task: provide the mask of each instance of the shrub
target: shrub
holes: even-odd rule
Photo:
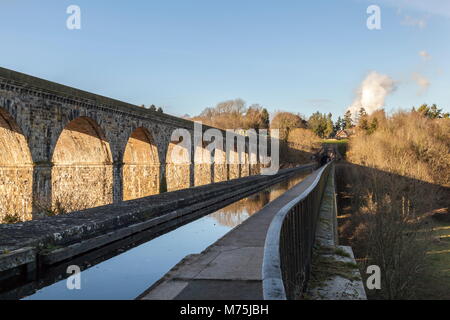
[[[0,222],[0,223],[9,224],[13,224],[22,222],[22,219],[19,214],[15,213],[13,214],[5,214]]]
[[[376,292],[368,291],[372,298],[393,299],[402,299],[413,298],[418,278],[423,277],[427,269],[426,251],[430,244],[431,236],[431,226],[426,215],[421,214],[433,207],[433,203],[429,201],[424,202],[420,196],[420,192],[423,182],[409,179],[377,170],[348,164],[338,165],[337,174],[339,179],[349,186],[352,195],[351,204],[351,214],[345,223],[340,226],[340,234],[345,236],[354,249],[363,271],[370,265],[377,265],[381,268],[382,274],[381,278],[382,282],[381,290]]]

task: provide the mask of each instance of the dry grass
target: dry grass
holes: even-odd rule
[[[450,187],[450,119],[428,119],[415,112],[400,112],[387,119],[383,113],[377,113],[379,127],[373,134],[368,135],[360,131],[350,140],[350,146],[347,156],[348,160],[353,163],[378,169],[432,183]]]

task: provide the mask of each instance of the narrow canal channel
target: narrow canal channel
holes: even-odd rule
[[[310,172],[304,172],[291,178],[229,205],[217,211],[129,249],[125,247],[118,249],[119,254],[102,262],[87,268],[81,272],[81,290],[67,290],[67,279],[60,280],[37,291],[23,300],[68,299],[112,299],[134,299],[158,280],[182,259],[188,255],[201,252],[262,208],[268,203],[272,201],[303,180]]]

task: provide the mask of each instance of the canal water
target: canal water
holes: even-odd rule
[[[110,300],[125,299],[134,299],[158,280],[182,259],[187,255],[199,253],[222,237],[232,229],[240,224],[269,203],[303,180],[310,173],[303,173],[289,179],[227,206],[215,212],[191,222],[167,233],[129,249],[124,248],[122,253],[90,267],[81,272],[81,288],[77,290],[68,290],[66,278],[36,291],[34,294],[24,298],[24,300],[36,300],[57,299],[66,300],[88,299],[106,299]]]

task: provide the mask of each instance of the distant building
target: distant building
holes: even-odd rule
[[[339,140],[340,139],[347,139],[349,138],[351,134],[350,130],[340,130],[336,133],[335,138]]]

